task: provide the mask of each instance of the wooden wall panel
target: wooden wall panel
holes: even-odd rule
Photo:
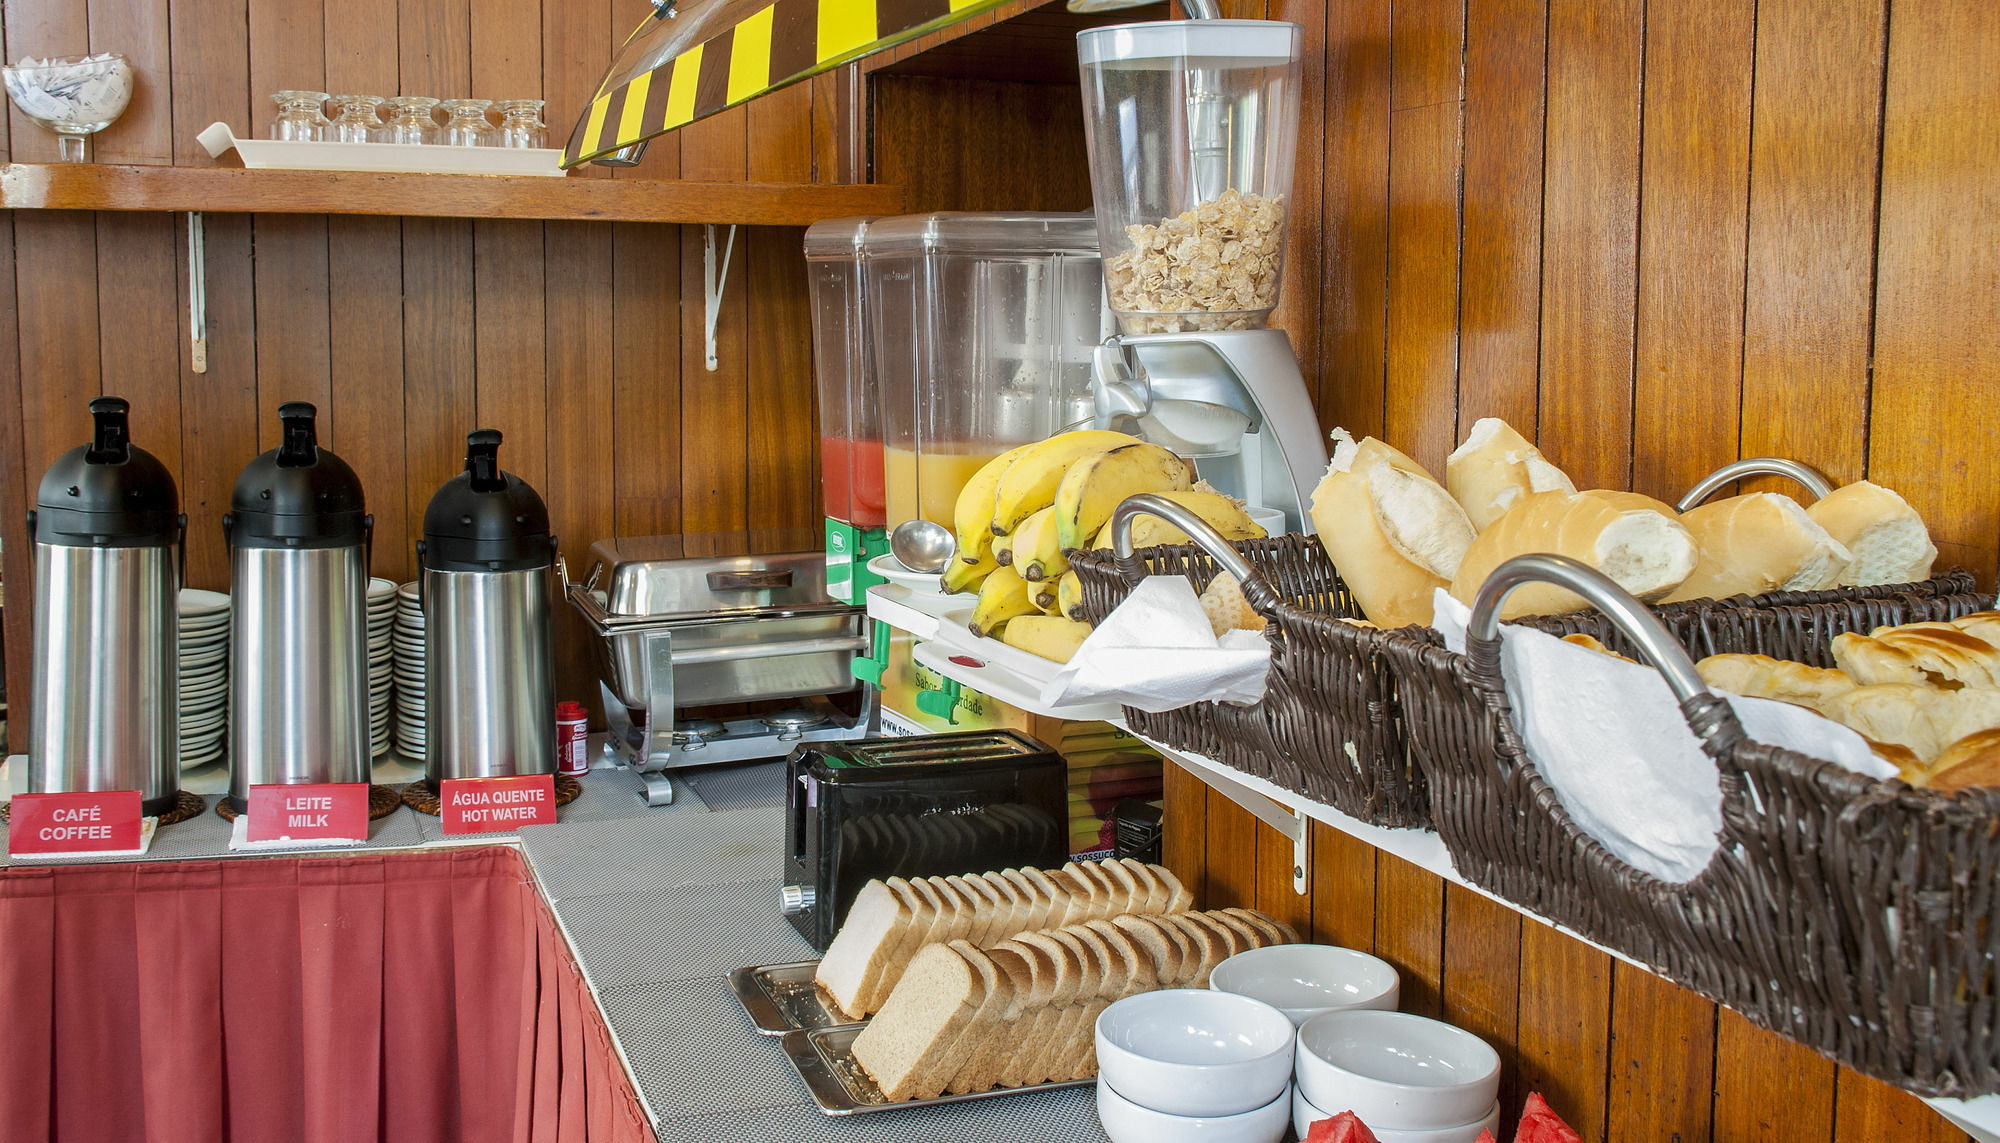
[[[412,510],[407,471],[403,374],[402,223],[394,218],[338,217],[329,219],[329,310],[334,314],[329,337],[330,374],[339,381],[329,420],[334,447],[361,478],[375,526],[371,566],[373,574],[402,583],[414,576],[414,539],[421,527],[421,502]]]
[[[1994,265],[2000,246],[2000,136],[1990,126],[2000,114],[2000,89],[1991,81],[2000,65],[2000,21],[1990,7],[1970,1],[1894,7],[1890,22],[1883,133],[1875,324],[1875,361],[1869,477],[1901,490],[1925,516],[1947,559],[1974,566],[1990,583],[2000,526],[1994,507],[2000,464],[1984,409],[1990,407],[2000,371],[2000,343],[1994,338],[1994,317],[2000,310],[2000,276]]]
[[[1874,219],[1886,5],[1842,0],[1764,0],[1758,5],[1744,323],[1742,456],[1780,455],[1808,460],[1843,482],[1864,475],[1867,436],[1853,429],[1866,424],[1875,239]]]
[[[1638,270],[1633,437],[1633,488],[1672,502],[1710,471],[1737,458],[1736,430],[1740,420],[1745,241],[1750,155],[1751,69],[1755,11],[1754,0],[1719,0],[1714,3],[1649,9],[1645,66],[1644,180]]]
[[[228,556],[219,521],[230,505],[234,482],[244,464],[258,453],[257,352],[252,224],[248,215],[207,216],[204,225],[207,266],[207,371],[194,373],[185,335],[179,337],[180,391],[183,465],[181,487],[182,510],[188,517],[186,580],[188,587],[227,591],[229,582]],[[180,244],[177,270],[178,314],[187,312],[186,244]]]
[[[89,5],[88,20],[91,51],[117,51],[125,54],[139,78],[126,110],[117,121],[91,139],[93,159],[107,163],[169,163],[172,157],[171,86],[155,80],[169,73],[170,43],[167,0],[124,0],[120,2]],[[7,60],[17,59],[19,54],[9,54]]]
[[[47,58],[83,54],[89,49],[89,31],[84,0],[8,0],[0,10],[5,14],[7,61],[17,60],[23,57]],[[31,123],[9,100],[7,110],[13,161],[30,162],[53,162],[58,154],[55,136]]]
[[[1547,118],[1544,157],[1541,379],[1538,436],[1542,449],[1582,487],[1629,487],[1632,443],[1632,362],[1638,208],[1642,5],[1634,0],[1549,0]]]
[[[1319,361],[1318,407],[1323,425],[1344,427],[1356,437],[1383,432],[1388,255],[1390,0],[1358,0],[1328,6],[1321,238],[1323,267]]]
[[[131,401],[135,437],[176,475],[183,473],[180,379],[173,347],[184,335],[186,316],[176,308],[176,249],[184,240],[179,220],[165,215],[104,213],[95,219],[98,263],[115,261],[119,272],[97,276],[97,313],[112,317],[98,322],[98,353],[104,390]]]
[[[331,406],[330,322],[327,220],[324,216],[271,215],[258,217],[252,222],[256,257],[254,267],[256,313],[263,328],[280,334],[256,339],[257,381],[257,437],[260,451],[277,447],[282,439],[276,409],[287,401],[308,401],[325,413]]]

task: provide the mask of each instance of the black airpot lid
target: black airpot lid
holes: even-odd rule
[[[496,457],[503,437],[498,430],[484,429],[468,434],[466,470],[445,483],[432,498],[425,513],[422,566],[429,570],[499,572],[541,568],[553,565],[555,549],[546,505],[536,491],[518,476],[500,470]]]
[[[40,482],[31,530],[35,542],[69,546],[128,547],[177,543],[182,533],[177,485],[171,473],[156,457],[130,442],[128,401],[107,395],[90,401],[89,408],[95,422],[93,442],[67,451],[50,466]]]
[[[361,482],[348,464],[317,443],[315,406],[304,402],[288,402],[278,409],[283,432],[282,445],[253,459],[240,474],[233,488],[231,512],[222,523],[232,547],[267,548],[324,548],[356,545],[366,541],[369,525]]]

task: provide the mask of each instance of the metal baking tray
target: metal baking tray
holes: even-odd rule
[[[1094,1079],[1055,1082],[891,1103],[884,1100],[878,1088],[852,1057],[851,1044],[866,1025],[849,1025],[787,1032],[781,1041],[789,1058],[821,1111],[829,1115],[849,1115],[952,1103],[1096,1084]]]
[[[731,988],[759,1033],[768,1036],[781,1036],[794,1031],[843,1026],[864,1026],[866,1021],[856,1021],[841,1013],[815,981],[818,960],[740,968],[728,974]]]

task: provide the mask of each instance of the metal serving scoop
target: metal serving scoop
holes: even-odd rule
[[[941,524],[919,518],[900,523],[890,534],[890,550],[895,559],[912,573],[935,574],[943,572],[955,551],[955,540],[950,531]]]

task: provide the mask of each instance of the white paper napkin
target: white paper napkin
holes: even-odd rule
[[[1722,821],[1719,774],[1685,721],[1665,679],[1650,666],[1626,662],[1531,629],[1502,624],[1502,667],[1516,723],[1528,752],[1577,825],[1619,859],[1664,881],[1685,882],[1700,874],[1715,853]],[[1802,708],[1770,700],[1724,695],[1750,738],[1762,744],[1795,750],[1875,778],[1895,777],[1896,769],[1876,756],[1856,732]],[[1451,650],[1462,654],[1470,610],[1443,591],[1436,592],[1434,623]]]
[[[1190,582],[1181,576],[1146,577],[1087,638],[1070,661],[1044,686],[1040,700],[1046,705],[1099,701],[1115,702],[1153,714],[1207,700],[1253,704],[1263,698],[1270,657],[1269,646],[1261,632],[1235,630],[1217,638]]]

